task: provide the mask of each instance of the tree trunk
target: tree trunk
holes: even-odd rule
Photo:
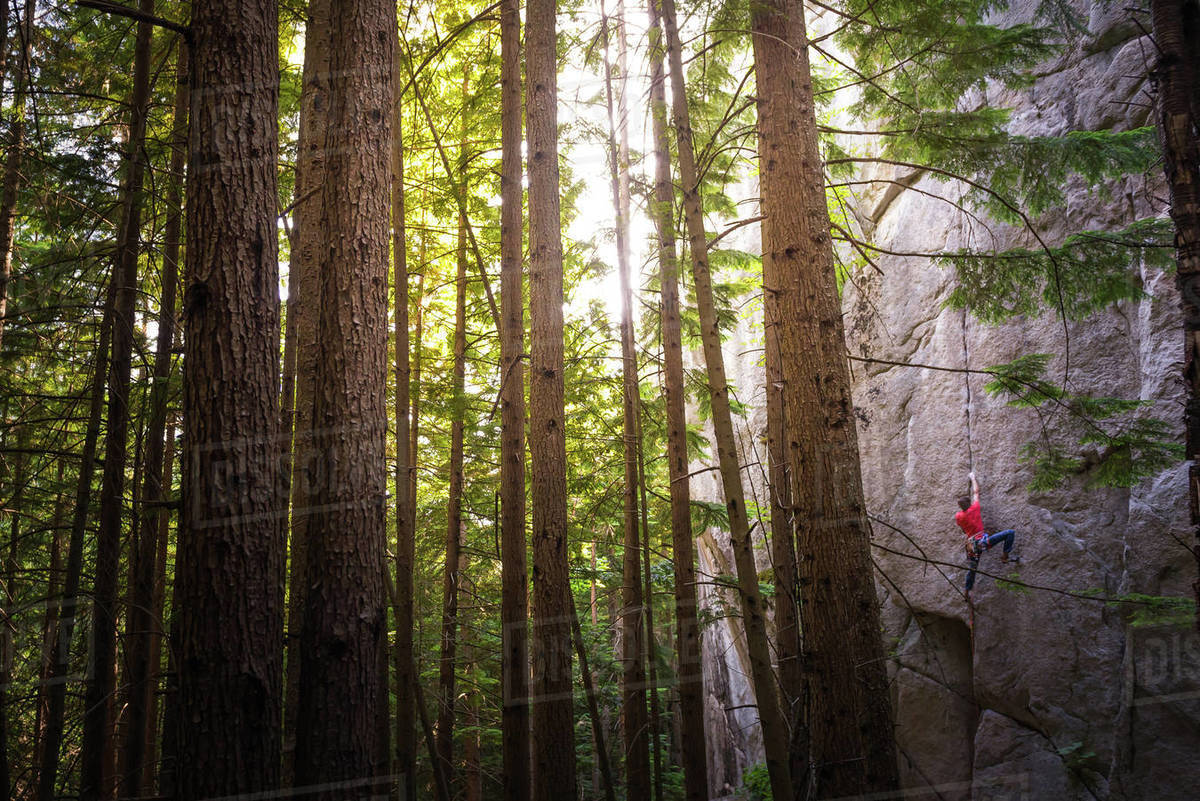
[[[803,674],[800,656],[800,638],[795,541],[790,518],[791,500],[790,483],[792,476],[788,470],[783,397],[785,382],[779,340],[780,319],[779,296],[774,290],[782,284],[778,266],[771,253],[764,252],[762,265],[765,360],[765,378],[770,542],[775,594],[774,615],[776,638],[776,658],[782,707],[790,733],[790,767],[794,782],[798,783],[807,770],[808,744],[802,705]]]
[[[0,190],[0,346],[3,342],[3,335],[7,320],[8,286],[11,278],[15,231],[16,208],[22,180],[21,169],[23,157],[27,92],[31,76],[31,58],[35,5],[34,0],[25,0],[21,26],[18,37],[20,44],[20,59],[14,82],[10,139],[6,153],[3,180]],[[5,78],[8,44],[9,1],[5,0],[0,7],[3,17],[3,37],[0,41],[0,86]]]
[[[404,153],[402,130],[402,103],[400,73],[400,49],[395,50],[393,72],[393,133],[391,154],[392,162],[392,243],[395,292],[395,365],[396,464],[395,481],[397,546],[395,563],[397,596],[394,614],[396,618],[395,679],[397,734],[396,749],[397,763],[396,768],[403,790],[402,799],[416,799],[416,734],[415,683],[413,634],[414,630],[413,579],[415,552],[415,515],[414,494],[409,490],[413,477],[410,432],[410,379],[409,294],[405,216]]]
[[[729,396],[707,253],[708,249],[687,99],[684,90],[681,46],[677,28],[674,0],[662,0],[662,13],[670,61],[674,112],[681,180],[703,347],[706,362],[719,467],[730,525],[731,540],[738,577],[743,625],[745,630],[752,679],[762,730],[766,762],[774,798],[789,799],[794,796],[788,764],[788,731],[779,705],[766,630],[765,603],[759,588],[730,407]]]
[[[276,211],[277,98],[278,94],[277,6],[274,0],[199,0],[192,5],[191,107],[186,202],[186,255],[183,476],[181,526],[176,563],[174,642],[178,685],[177,763],[172,781],[179,801],[272,792],[278,790],[282,688],[285,499],[278,498],[279,378],[279,317]]]
[[[658,689],[657,652],[653,605],[653,586],[651,568],[650,530],[644,460],[644,444],[639,402],[636,434],[641,523],[641,547],[645,628],[646,635],[644,648],[649,695],[649,736],[651,743],[654,795],[656,801],[662,801],[663,787],[661,744],[659,738],[661,714]]]
[[[439,693],[436,738],[438,757],[452,788],[455,782],[453,750],[456,692],[455,660],[457,641],[459,590],[461,580],[463,523],[462,518],[465,356],[465,301],[467,264],[465,220],[460,214],[459,221],[457,259],[453,378],[451,389],[451,446],[449,462],[449,478],[440,658],[439,663]]]
[[[614,783],[597,695],[588,663],[586,647],[572,597],[571,601],[572,615],[571,625],[575,650],[580,666],[580,672],[590,716],[597,765],[602,779],[606,801],[615,801],[616,796]],[[632,800],[634,796],[627,794],[626,797]]]
[[[66,499],[60,492],[56,500],[52,522],[53,533],[42,637],[42,647],[39,664],[33,750],[35,760],[41,757],[48,707],[48,682],[52,671],[54,642],[57,636],[59,608],[56,602],[61,597],[63,574],[63,521]],[[61,458],[58,462],[56,487],[62,487],[64,476],[64,462]]]
[[[150,55],[152,27],[148,22],[138,23],[135,46],[129,136],[124,155],[121,217],[111,279],[116,289],[112,324],[112,353],[108,381],[108,412],[93,595],[92,636],[92,656],[86,692],[81,753],[80,801],[111,798],[114,790],[106,757],[112,744],[112,700],[115,690],[116,644],[116,615],[126,460],[138,258],[140,249],[142,186],[146,162],[144,146],[150,91]],[[153,15],[154,0],[139,0],[139,11]]]
[[[80,599],[80,584],[86,528],[96,461],[96,452],[104,405],[104,390],[111,336],[111,322],[115,288],[110,282],[100,326],[100,333],[91,382],[88,420],[80,461],[57,634],[52,648],[50,671],[47,679],[48,691],[45,732],[38,760],[37,801],[52,801],[57,797],[55,792],[63,738],[67,679],[70,668],[70,651]]]
[[[15,457],[10,475],[14,489],[10,501],[12,509],[9,515],[10,523],[10,534],[6,557],[4,561],[2,609],[3,624],[0,628],[0,790],[9,798],[13,797],[12,777],[9,756],[9,692],[15,653],[15,644],[13,634],[17,629],[11,621],[18,608],[17,592],[21,510],[23,491],[27,480],[25,475],[27,456],[22,453]]]
[[[158,622],[154,617],[155,576],[163,528],[159,521],[170,517],[164,504],[169,494],[169,474],[164,484],[164,457],[169,378],[171,373],[176,313],[177,264],[179,252],[181,180],[186,154],[188,84],[186,43],[180,41],[174,109],[171,135],[172,147],[167,193],[168,217],[166,226],[156,347],[152,375],[142,493],[142,523],[136,549],[133,553],[131,602],[128,610],[127,663],[130,672],[127,701],[127,730],[120,781],[120,796],[133,799],[144,794],[143,779],[147,731],[150,727],[149,711],[154,687],[150,684],[152,640]]]
[[[764,285],[764,294],[773,296],[783,388],[783,435],[791,481],[790,520],[797,537],[805,688],[816,788],[823,798],[893,792],[898,781],[886,669],[859,466],[859,456],[815,117],[802,3],[798,0],[766,0],[753,7],[764,260],[777,285]]]
[[[526,111],[528,147],[531,319],[530,439],[532,488],[534,613],[532,751],[534,801],[575,797],[576,789],[571,663],[571,605],[567,544],[567,501],[564,390],[563,281],[557,131],[556,0],[529,0],[527,5],[526,48]]]
[[[658,0],[650,2],[651,106],[655,156],[655,181],[652,211],[658,238],[661,285],[661,315],[670,489],[678,663],[677,670],[681,725],[681,751],[684,774],[684,796],[687,801],[704,801],[708,796],[706,747],[703,711],[704,701],[699,627],[697,617],[694,545],[692,536],[683,367],[678,282],[679,271],[674,228],[674,199],[667,128],[664,58]]]
[[[1184,380],[1188,393],[1185,414],[1186,456],[1189,460],[1189,494],[1192,524],[1197,542],[1193,550],[1200,574],[1200,143],[1200,60],[1196,43],[1200,33],[1200,4],[1193,0],[1151,0],[1152,29],[1159,56],[1151,75],[1157,86],[1157,119],[1164,157],[1164,167],[1171,199],[1170,212],[1176,231],[1175,245],[1177,262],[1176,283],[1180,292],[1184,321]],[[1196,599],[1200,605],[1200,579],[1199,575],[1193,586]],[[1200,609],[1198,605],[1196,628],[1200,631]]]
[[[638,458],[637,417],[640,401],[633,327],[628,235],[630,206],[629,159],[625,92],[626,76],[625,34],[622,3],[618,1],[616,20],[610,20],[601,5],[611,187],[614,208],[621,312],[620,331],[622,355],[624,491],[621,633],[621,715],[626,777],[626,795],[632,799],[648,799],[651,793],[647,731],[644,637],[644,617],[638,507]],[[616,24],[617,63],[614,71],[609,51],[610,27]]]
[[[395,5],[384,0],[355,0],[332,15],[330,73],[332,79],[325,145],[327,162],[321,195],[325,242],[320,260],[319,345],[313,418],[314,448],[324,465],[326,480],[314,488],[307,546],[309,570],[301,645],[301,669],[295,769],[297,785],[321,785],[317,798],[360,798],[388,772],[380,763],[376,710],[389,701],[378,665],[386,634],[382,564],[386,556],[385,386],[387,377],[390,148],[393,99],[391,79],[395,44]]]
[[[325,177],[325,136],[330,98],[331,0],[310,0],[307,16],[297,157],[296,206],[294,213],[294,240],[289,287],[289,326],[295,327],[296,370],[292,444],[293,464],[290,497],[289,587],[287,621],[287,668],[284,701],[283,782],[290,787],[294,782],[300,678],[303,669],[300,651],[307,591],[309,584],[307,550],[313,508],[308,497],[328,478],[321,473],[323,464],[313,442],[313,406],[316,389],[315,380],[320,344],[318,324],[320,284],[319,257],[327,240],[323,228],[321,188]]]
[[[165,604],[167,554],[169,549],[170,514],[164,511],[158,518],[158,550],[156,561],[152,610],[153,628],[151,634],[150,645],[147,725],[145,729],[144,762],[142,785],[144,793],[153,794],[158,755],[156,724],[158,719],[159,699],[158,688],[161,678],[162,646],[166,630],[163,619]],[[167,429],[162,481],[162,496],[164,500],[170,497],[175,455],[175,426],[173,422]]]
[[[522,242],[522,177],[521,54],[519,0],[503,0],[501,7],[501,134],[502,142],[501,185],[501,457],[502,687],[503,788],[505,801],[526,801],[530,796],[530,738],[529,687],[525,473],[524,318]]]

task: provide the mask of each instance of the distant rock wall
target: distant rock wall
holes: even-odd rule
[[[1189,595],[1195,565],[1181,542],[1188,542],[1185,468],[1181,464],[1130,489],[1087,490],[1087,472],[1051,492],[1030,493],[1031,470],[1017,457],[1021,444],[1037,437],[1044,422],[1036,411],[1011,407],[984,392],[985,376],[885,364],[894,362],[977,369],[1033,352],[1058,353],[1050,373],[1061,377],[1069,339],[1071,389],[1148,401],[1144,414],[1176,423],[1182,440],[1181,325],[1172,276],[1134,264],[1148,297],[1067,325],[1052,315],[990,327],[942,305],[953,286],[953,273],[925,259],[886,255],[847,284],[843,295],[847,344],[852,362],[864,482],[873,528],[885,641],[890,654],[901,768],[906,786],[936,789],[928,797],[950,799],[1179,799],[1195,797],[1200,783],[1200,643],[1190,631],[1130,625],[1131,608],[1064,593]],[[1022,92],[989,91],[987,103],[1013,108],[1011,130],[1026,135],[1053,135],[1076,129],[1127,129],[1149,123],[1150,86],[1145,76],[1153,45],[1120,2],[1076,2],[1090,25],[1083,44],[1043,70],[1035,84]],[[976,245],[986,230],[961,209],[923,194],[948,191],[927,175],[890,175],[918,191],[881,187],[857,198],[857,220],[887,251],[925,252]],[[744,706],[752,696],[737,647],[736,621],[718,619],[704,629],[713,797],[736,785],[744,768],[762,759],[756,726],[745,726]],[[1013,588],[981,575],[975,588],[975,632],[961,590],[965,576],[962,540],[952,518],[972,466],[981,482],[987,530],[1016,528],[1020,581],[1043,589]],[[1117,181],[1106,195],[1072,181],[1066,206],[1042,231],[1051,244],[1080,229],[1119,228],[1140,217],[1161,213],[1165,193],[1157,176]],[[732,382],[751,410],[741,433],[748,491],[762,495],[765,422],[762,406],[761,325],[749,312],[725,348]],[[702,572],[722,572],[711,554],[729,547],[719,532],[708,532],[700,546]],[[715,474],[695,478],[696,497],[722,499]],[[1020,231],[989,225],[1001,247],[1027,244]],[[1002,577],[1010,574],[994,553],[984,556],[982,570]],[[1017,2],[1007,21],[1030,20],[1034,3]],[[702,603],[716,603],[712,588],[702,591]]]

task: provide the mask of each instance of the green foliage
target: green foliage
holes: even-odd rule
[[[1163,596],[1140,593],[1127,593],[1115,596],[1108,596],[1102,588],[1090,588],[1084,594],[1106,598],[1110,608],[1119,609],[1125,612],[1129,625],[1136,628],[1161,627],[1187,628],[1192,626],[1196,620],[1197,610],[1196,601],[1193,597],[1177,596]]]
[[[735,793],[735,797],[741,801],[771,801],[772,795],[769,775],[765,763],[757,763],[743,772],[741,784]]]
[[[1032,595],[1031,589],[1020,581],[1020,575],[1018,571],[1011,571],[1006,575],[1006,579],[997,579],[996,585],[1003,590],[1019,596],[1028,596]]]
[[[1043,436],[1022,445],[1020,460],[1033,468],[1030,491],[1044,492],[1054,488],[1073,475],[1088,473],[1087,487],[1131,487],[1175,464],[1183,457],[1182,447],[1176,442],[1173,427],[1160,419],[1136,415],[1149,404],[1144,400],[1094,396],[1070,391],[1044,377],[1052,355],[1034,352],[986,370],[994,377],[985,386],[985,391],[994,396],[1006,397],[1009,405],[1037,410],[1044,418],[1063,412],[1062,422],[1052,430],[1043,424]]]
[[[985,323],[997,323],[1019,315],[1035,315],[1050,308],[1072,320],[1078,320],[1114,303],[1146,297],[1136,269],[1139,256],[1148,265],[1164,267],[1170,262],[1172,254],[1168,232],[1171,220],[1157,217],[1137,221],[1119,232],[1086,231],[1070,236],[1058,247],[1017,248],[1001,252],[958,251],[940,256],[940,263],[955,267],[958,284],[945,302],[951,308],[968,308]]]

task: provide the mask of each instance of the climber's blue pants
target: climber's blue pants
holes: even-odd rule
[[[1003,553],[1008,554],[1014,548],[1015,530],[1009,529],[989,535],[984,541],[985,548],[990,550],[995,544],[1003,542]],[[974,585],[979,558],[969,558],[970,569],[966,579],[966,591],[970,592]]]

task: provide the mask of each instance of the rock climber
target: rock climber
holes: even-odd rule
[[[968,597],[973,587],[981,554],[998,543],[1003,543],[1001,562],[1019,561],[1018,557],[1011,554],[1014,545],[1015,531],[1011,528],[989,535],[984,531],[979,498],[979,486],[973,471],[968,474],[972,494],[961,496],[958,501],[961,509],[955,516],[956,522],[966,536],[965,547],[970,568],[966,578],[965,588]]]

